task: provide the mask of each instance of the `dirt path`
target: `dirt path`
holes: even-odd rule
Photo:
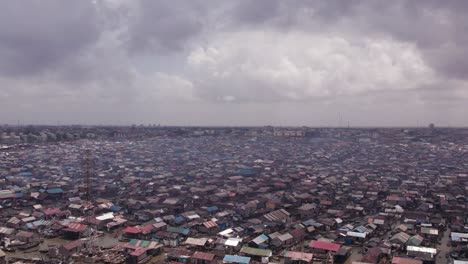
[[[359,253],[360,249],[361,248],[356,247],[352,249],[352,252],[348,259],[346,260],[345,264],[350,264],[354,261],[360,261],[362,257],[362,254]]]
[[[449,241],[450,237],[449,238],[450,230],[448,227],[447,229],[444,233],[441,243],[438,247],[438,248],[440,251],[437,256],[436,263],[437,264],[445,264],[449,261],[448,260],[446,257],[447,253],[448,253],[451,251],[451,247],[447,245]]]

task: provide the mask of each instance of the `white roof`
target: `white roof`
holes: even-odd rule
[[[434,235],[438,235],[439,233],[437,229],[433,228],[422,227],[421,229],[421,233],[426,234]]]
[[[404,210],[400,205],[396,205],[395,207],[396,211],[400,213],[404,212]]]
[[[192,219],[196,219],[201,217],[197,214],[191,214],[193,215],[189,215],[188,218],[192,220]]]
[[[356,232],[348,231],[346,235],[352,237],[365,238],[367,234],[366,233],[362,233]]]
[[[233,229],[229,228],[229,229],[224,230],[218,233],[219,235],[224,236],[230,236],[231,233],[233,233]]]
[[[383,225],[385,222],[385,220],[383,219],[374,219],[374,224],[379,225]]]
[[[80,204],[71,204],[70,203],[69,208],[78,209],[79,209],[83,206]]]
[[[21,221],[25,222],[25,223],[34,221],[37,219],[35,217],[31,216],[32,217],[27,217],[22,219]]]
[[[286,233],[284,234],[283,234],[277,237],[278,239],[282,241],[286,241],[293,238],[293,237],[290,233]]]
[[[96,217],[96,219],[101,221],[106,220],[113,219],[114,217],[113,213],[111,212],[107,213],[106,213],[100,216]]]
[[[451,235],[451,240],[454,241],[459,241],[463,242],[464,241],[468,241],[468,234],[464,233],[462,233],[452,232]]]
[[[207,238],[194,238],[190,237],[184,242],[187,244],[193,245],[204,246],[208,240]]]
[[[451,235],[454,236],[462,238],[468,238],[468,233],[464,233],[452,232]]]
[[[242,239],[240,238],[229,238],[225,241],[225,245],[227,246],[231,246],[236,247],[241,241],[242,243]]]
[[[411,246],[407,246],[407,251],[423,252],[424,253],[436,254],[437,252],[438,251],[434,248],[423,247]]]

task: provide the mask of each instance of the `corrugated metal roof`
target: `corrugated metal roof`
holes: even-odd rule
[[[277,237],[280,241],[286,241],[293,238],[293,237],[290,233],[287,233],[283,234]]]
[[[12,234],[15,230],[16,229],[5,227],[0,227],[0,234],[4,234],[8,235]]]
[[[275,222],[277,221],[281,221],[286,219],[289,217],[289,213],[283,209],[279,209],[281,210],[277,210],[264,215],[264,219],[265,218],[269,221]]]
[[[251,259],[250,257],[244,257],[232,255],[225,255],[224,260],[223,258],[223,263],[234,263],[245,264],[249,264]]]
[[[228,246],[233,246],[233,247],[237,246],[241,241],[242,243],[242,239],[240,238],[228,238],[225,242],[224,244]]]
[[[289,258],[294,261],[304,261],[308,263],[310,263],[313,259],[313,254],[309,253],[299,252],[289,251],[285,251],[283,255],[285,256],[283,257]]]
[[[421,232],[422,234],[437,235],[439,234],[438,230],[433,228],[421,227]]]
[[[252,248],[252,247],[243,246],[240,252],[246,254],[256,256],[267,257],[271,257],[272,255],[272,251],[267,249]]]
[[[190,237],[184,242],[187,244],[191,245],[204,246],[206,243],[208,239],[206,238],[194,238]]]
[[[203,225],[207,228],[213,228],[218,226],[216,222],[212,221],[206,221],[208,222],[204,222]]]
[[[411,246],[407,246],[407,251],[421,252],[425,253],[436,254],[437,252],[438,251],[434,248],[423,247]]]
[[[366,233],[362,233],[356,232],[348,231],[346,235],[352,237],[365,238],[367,234]]]
[[[340,246],[341,245],[332,243],[321,241],[312,241],[310,247],[316,249],[320,249],[324,250],[337,252],[340,248]]]
[[[422,264],[423,262],[423,261],[415,259],[406,258],[398,257],[393,257],[392,262],[392,264]]]
[[[208,253],[196,251],[193,255],[192,258],[195,259],[211,261],[212,260],[215,258],[215,254]]]
[[[128,227],[124,229],[123,232],[126,233],[136,234],[141,233],[141,230],[139,228],[133,227]]]
[[[51,189],[47,190],[47,193],[52,194],[57,194],[62,193],[64,192],[62,188],[53,188],[55,189]]]
[[[252,240],[254,243],[258,245],[264,242],[269,240],[269,238],[265,235],[263,234],[259,236]]]
[[[65,230],[65,231],[78,232],[82,232],[86,230],[87,226],[82,224],[76,223],[71,223],[69,224],[68,224],[66,229]]]

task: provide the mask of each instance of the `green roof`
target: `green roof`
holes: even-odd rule
[[[138,242],[138,240],[136,239],[132,239],[127,243],[130,245],[135,246]]]
[[[267,257],[271,257],[272,255],[272,251],[267,249],[263,249],[255,248],[245,246],[243,247],[242,247],[240,252],[246,254],[256,256]]]
[[[140,245],[140,247],[148,247],[149,246],[151,242],[149,241],[143,240]]]

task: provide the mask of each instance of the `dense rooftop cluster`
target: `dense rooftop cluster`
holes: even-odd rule
[[[85,128],[68,129],[68,134],[89,135],[68,140],[44,141],[40,143],[3,144],[0,151],[0,259],[30,263],[88,262],[107,263],[262,263],[468,263],[468,129],[442,128],[421,129],[287,128],[189,128],[133,127],[129,128]],[[48,127],[47,133],[57,133]],[[89,182],[84,172],[88,169]]]

